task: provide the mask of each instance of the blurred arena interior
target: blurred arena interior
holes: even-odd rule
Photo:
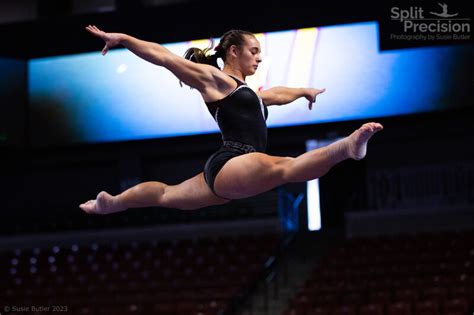
[[[206,159],[218,146],[221,137],[216,133],[112,142],[61,144],[37,146],[32,142],[35,125],[28,93],[28,61],[32,59],[95,52],[103,47],[83,30],[85,25],[94,24],[108,30],[133,34],[137,37],[161,43],[179,42],[219,36],[229,29],[245,29],[257,33],[375,21],[379,24],[380,52],[433,46],[419,41],[391,41],[384,37],[390,30],[390,8],[414,6],[413,2],[358,2],[254,1],[243,0],[236,3],[188,0],[8,0],[0,2],[0,83],[1,114],[0,119],[0,195],[0,314],[47,314],[59,312],[78,315],[112,314],[215,315],[337,315],[474,314],[474,182],[472,41],[462,44],[471,55],[463,69],[456,67],[456,77],[442,77],[444,84],[458,84],[458,94],[443,100],[445,109],[373,118],[384,125],[384,131],[374,137],[364,161],[344,161],[319,180],[321,230],[308,230],[308,192],[306,183],[288,184],[258,196],[193,211],[159,208],[141,208],[104,216],[84,214],[77,206],[103,190],[116,194],[139,182],[158,180],[174,185],[201,171]],[[368,119],[350,119],[322,123],[269,128],[268,153],[282,156],[296,156],[305,152],[309,139],[334,139],[348,134]],[[466,3],[448,2],[450,10],[466,15]],[[440,48],[460,45],[443,42]]]

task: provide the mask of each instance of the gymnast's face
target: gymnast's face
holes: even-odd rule
[[[245,43],[237,49],[237,55],[238,59],[239,67],[244,75],[248,76],[249,75],[253,75],[256,71],[260,62],[262,61],[261,56],[261,50],[259,41],[253,36],[245,35]]]

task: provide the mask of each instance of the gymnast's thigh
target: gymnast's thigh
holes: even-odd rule
[[[254,152],[235,157],[231,159],[225,164],[217,175],[214,184],[214,189],[219,196],[231,199],[237,199],[250,197],[272,189],[285,183],[285,171],[294,158],[290,157],[286,157],[272,156],[264,153]]]
[[[195,176],[177,185],[167,185],[163,198],[163,205],[166,207],[175,208],[185,210],[191,210],[214,205],[226,204],[229,200],[218,197],[213,193],[204,180],[204,174],[201,172]]]

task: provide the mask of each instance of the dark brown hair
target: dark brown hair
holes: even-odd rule
[[[184,54],[184,58],[197,63],[208,64],[220,69],[217,62],[217,58],[221,58],[225,63],[227,50],[233,45],[240,47],[246,42],[244,36],[248,35],[253,36],[255,35],[250,32],[242,30],[231,30],[222,35],[218,45],[214,47],[214,43],[211,38],[209,47],[202,49],[194,47],[188,49]],[[211,50],[215,50],[213,54],[209,54]]]

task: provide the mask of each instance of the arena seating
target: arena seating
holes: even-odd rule
[[[14,311],[11,306],[67,306],[67,314],[79,315],[106,314],[122,315],[129,314],[194,315],[209,315],[226,314],[253,283],[258,280],[268,259],[273,256],[279,244],[279,236],[272,234],[245,236],[226,236],[187,240],[165,240],[159,241],[78,245],[67,247],[59,245],[48,248],[19,249],[2,252],[0,259],[1,281],[0,296],[1,304],[10,306],[10,314],[46,314],[39,311]]]
[[[399,236],[382,236],[375,238],[361,238],[348,240],[320,260],[304,286],[291,301],[284,315],[407,315],[462,315],[473,314],[474,306],[474,231],[449,231],[436,233]]]

